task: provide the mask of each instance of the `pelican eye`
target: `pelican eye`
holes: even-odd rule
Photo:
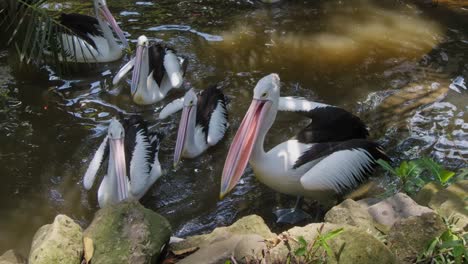
[[[263,92],[265,93],[262,93],[261,97],[263,98],[267,97],[267,92]]]

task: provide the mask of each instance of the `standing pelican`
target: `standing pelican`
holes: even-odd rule
[[[65,52],[70,57],[66,60],[80,62],[108,62],[117,60],[123,56],[123,47],[118,44],[114,37],[112,30],[113,29],[125,48],[128,44],[123,32],[118,25],[108,8],[105,0],[94,0],[95,17],[73,13],[69,14],[62,14],[60,18],[60,23],[78,36],[74,36],[66,33],[61,34]]]
[[[173,101],[164,108],[160,114],[160,118],[163,119],[183,108],[177,138],[174,157],[174,166],[176,166],[182,157],[193,158],[201,154],[208,148],[217,144],[223,137],[226,131],[228,125],[227,120],[226,98],[219,88],[213,85],[197,94],[191,89],[187,91],[184,97]]]
[[[254,90],[253,100],[235,136],[228,153],[222,175],[221,190],[220,194],[221,199],[236,186],[249,161],[258,180],[273,189],[279,192],[300,197],[319,198],[326,196],[340,194],[355,187],[364,181],[374,168],[376,159],[389,159],[379,145],[371,141],[365,139],[368,135],[367,129],[360,119],[343,109],[324,104],[316,103],[293,97],[280,97],[280,80],[277,74],[270,74],[259,81]],[[264,138],[275,120],[278,110],[301,112],[312,119],[311,124],[301,131],[295,138],[282,143],[267,152],[264,151]],[[309,216],[299,208],[301,199],[297,199],[296,208],[279,210],[274,213],[278,216],[278,222],[296,223]]]
[[[129,71],[133,69],[131,88],[131,94],[135,103],[144,105],[154,103],[164,99],[169,90],[182,87],[183,79],[187,67],[188,61],[182,57],[178,57],[173,49],[166,47],[159,43],[150,46],[147,37],[143,35],[138,38],[138,42],[136,52],[136,56],[123,66],[113,79],[113,84],[116,85]]]
[[[107,173],[104,177],[100,185],[98,192],[98,203],[101,208],[107,205],[117,203],[128,198],[135,199],[140,199],[152,185],[162,174],[162,172],[158,157],[160,138],[157,134],[149,134],[145,123],[139,117],[133,116],[129,119],[123,120],[123,124],[114,118],[111,121],[108,130],[108,134],[97,150],[85,174],[83,183],[86,190],[89,190],[92,186],[99,168],[103,162],[104,158],[108,157]]]

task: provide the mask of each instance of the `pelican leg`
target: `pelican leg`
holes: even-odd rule
[[[313,218],[309,215],[309,214],[302,210],[301,208],[303,201],[303,197],[298,195],[295,206],[293,208],[283,209],[279,209],[275,211],[274,212],[274,213],[277,217],[277,223],[282,223],[295,224],[304,220]]]

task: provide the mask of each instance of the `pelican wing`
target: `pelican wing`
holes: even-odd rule
[[[135,58],[133,58],[123,66],[114,77],[112,82],[114,86],[115,85],[120,82],[120,80],[126,76],[133,68],[135,62]]]
[[[139,198],[143,196],[146,189],[147,182],[150,175],[149,166],[150,152],[149,150],[151,147],[149,140],[145,131],[140,129],[136,134],[135,141],[135,146],[132,154],[132,158],[130,164],[130,176],[131,188],[130,188],[132,196]]]
[[[182,85],[184,72],[181,66],[181,64],[178,57],[176,56],[172,50],[168,49],[167,48],[164,58],[164,68],[173,88],[178,88]]]
[[[305,98],[299,97],[295,97],[289,96],[291,97],[280,97],[279,100],[278,110],[281,111],[303,112],[308,112],[315,109],[325,107],[329,107],[330,105],[315,102],[306,100]]]
[[[300,157],[294,166],[295,169],[309,162],[320,160],[316,164],[303,175],[300,180],[303,187],[308,190],[332,190],[338,193],[342,193],[350,189],[354,188],[367,179],[374,169],[376,160],[381,159],[389,160],[389,159],[378,144],[367,140],[357,139],[343,142],[331,143],[321,143],[315,144]]]
[[[159,115],[160,120],[161,119],[164,119],[173,114],[181,110],[183,107],[184,97],[176,99],[175,100],[165,106],[161,111]]]
[[[221,140],[224,135],[227,128],[227,119],[226,98],[219,88],[218,90],[217,85],[212,85],[206,89],[201,92],[198,97],[197,114],[196,121],[197,125],[201,126],[206,136],[207,143],[212,146],[216,144]]]
[[[367,128],[360,118],[341,108],[329,105],[308,101],[302,98],[294,97],[280,97],[279,104],[280,111],[293,111],[312,119],[312,122],[300,132],[296,137],[299,142],[307,144],[316,143],[331,142],[344,141],[352,139],[367,138],[368,134]]]
[[[96,175],[101,165],[105,155],[109,151],[108,144],[108,136],[106,136],[103,141],[100,145],[89,165],[89,166],[84,176],[83,184],[84,184],[85,189],[87,190],[91,189],[96,177]]]

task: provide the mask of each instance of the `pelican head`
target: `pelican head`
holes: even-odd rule
[[[222,177],[220,195],[221,199],[235,187],[243,173],[249,160],[260,133],[267,131],[273,123],[276,115],[280,93],[280,80],[278,74],[271,74],[262,78],[257,84],[254,90],[253,100],[231,144],[225,163],[223,170]]]
[[[117,193],[119,200],[123,200],[127,198],[128,192],[128,182],[126,174],[126,169],[125,152],[124,143],[125,135],[124,128],[120,122],[115,118],[113,118],[110,123],[108,130],[108,133],[110,149],[109,166],[113,168],[112,172],[116,175],[107,175],[110,177],[116,177],[117,183]]]
[[[193,116],[195,112],[193,109],[196,109],[198,100],[196,94],[193,89],[189,89],[191,90],[187,91],[184,97],[183,110],[180,122],[179,127],[176,144],[174,156],[174,166],[176,166],[180,160],[181,155],[184,148],[187,132],[189,125],[190,120],[193,120]]]
[[[128,47],[128,43],[125,36],[123,32],[117,23],[107,6],[106,0],[94,0],[94,5],[97,19],[101,21],[105,21],[109,24],[116,34],[124,46],[124,47]]]

